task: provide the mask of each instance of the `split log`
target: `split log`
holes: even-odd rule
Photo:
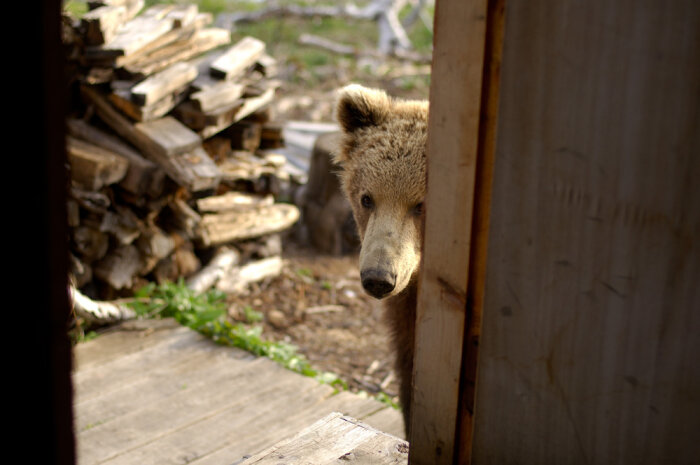
[[[143,223],[132,210],[121,208],[119,213],[109,211],[104,214],[100,226],[100,231],[111,234],[116,240],[119,245],[127,245],[133,243],[141,234],[145,227]]]
[[[169,208],[173,215],[173,219],[176,226],[178,228],[186,234],[188,238],[194,238],[199,235],[198,230],[199,224],[201,223],[202,217],[182,199],[176,198],[169,204]]]
[[[229,43],[231,39],[229,31],[219,28],[205,28],[192,31],[178,32],[177,37],[166,45],[157,47],[152,51],[146,51],[128,60],[123,59],[116,62],[134,79],[143,78],[159,71],[166,67],[178,62],[191,60],[199,55]],[[197,19],[197,23],[210,23],[209,17],[201,15],[201,19]]]
[[[278,256],[255,261],[233,268],[225,275],[220,278],[216,284],[216,288],[223,292],[235,294],[244,294],[250,284],[258,282],[268,278],[277,276],[281,273],[283,266],[283,260]]]
[[[191,64],[184,62],[177,62],[169,67],[151,76],[134,86],[131,90],[131,98],[137,105],[144,106],[150,105],[175,91],[185,88],[197,77],[197,68]]]
[[[171,9],[155,6],[150,8],[140,15],[124,24],[119,30],[114,38],[109,42],[99,46],[86,47],[85,55],[88,60],[115,60],[121,56],[128,56],[134,54],[165,34],[173,28],[174,20],[165,17]]]
[[[108,235],[100,231],[99,228],[85,225],[81,225],[72,231],[72,250],[79,254],[84,261],[90,263],[94,261],[99,260],[106,256],[109,246],[109,240]]]
[[[262,206],[251,208],[245,211],[225,212],[214,214],[204,214],[199,225],[199,239],[204,246],[218,245],[262,236],[283,231],[291,227],[299,218],[299,211],[296,206],[289,204],[273,204],[275,205]]]
[[[84,86],[80,89],[88,101],[93,104],[99,117],[120,135],[140,149],[145,156],[156,163],[178,184],[193,191],[215,188],[220,181],[221,173],[208,155],[201,147],[201,138],[174,118],[167,116],[161,119],[133,124],[123,116],[101,95],[94,89]]]
[[[157,282],[161,283],[166,282],[175,282],[180,278],[190,276],[201,268],[201,263],[194,251],[190,243],[186,243],[181,247],[177,248],[173,253],[159,262],[153,271],[153,274]]]
[[[259,206],[268,206],[274,204],[274,199],[271,195],[263,196],[235,191],[231,191],[221,195],[205,197],[197,200],[196,203],[198,211],[203,212],[219,212],[246,209]]]
[[[157,165],[143,157],[120,139],[98,129],[84,121],[70,118],[67,122],[69,134],[73,136],[118,154],[127,159],[129,164],[126,176],[118,183],[121,187],[135,194],[142,194],[147,193],[152,196],[157,196],[162,192],[164,173]]]
[[[104,258],[95,264],[93,271],[95,275],[105,282],[109,284],[111,288],[118,290],[131,287],[134,278],[141,269],[141,258],[138,249],[133,245],[125,245],[117,248]]]
[[[236,249],[227,247],[221,247],[216,253],[209,263],[188,279],[186,283],[188,287],[198,294],[205,292],[214,287],[221,278],[229,273],[232,268],[237,265],[240,259],[240,254]]]
[[[254,152],[260,147],[262,138],[262,124],[254,122],[241,121],[232,125],[221,133],[225,136],[229,138],[231,142],[231,147],[235,150],[244,150],[250,152]]]
[[[227,81],[221,81],[205,88],[194,93],[190,97],[191,101],[196,105],[198,110],[204,113],[210,112],[215,109],[221,107],[230,106],[238,102],[243,96],[245,86],[239,83]]]
[[[87,190],[97,191],[106,186],[117,183],[125,177],[129,166],[129,161],[115,153],[84,141],[68,136],[67,141],[67,152],[70,165],[71,180]]]
[[[241,120],[263,108],[272,102],[276,91],[276,87],[268,88],[262,95],[255,97],[247,98],[243,100],[243,105],[230,115],[226,112],[226,117],[221,117],[217,123],[206,127],[200,133],[201,137],[206,138],[210,137],[229,127],[234,123]]]
[[[113,6],[103,6],[86,13],[81,17],[82,26],[85,30],[85,43],[88,45],[99,45],[110,42],[116,35],[119,28],[128,20],[127,15],[127,10],[122,6]]]
[[[186,100],[189,87],[190,86],[186,85],[167,94],[160,99],[146,106],[139,105],[131,100],[131,91],[128,89],[115,89],[109,95],[109,99],[112,104],[133,120],[139,122],[143,122],[150,121],[164,117],[174,108],[181,103]]]
[[[213,62],[210,66],[210,72],[212,76],[220,79],[229,80],[243,74],[243,72],[255,64],[258,59],[262,56],[265,50],[265,43],[252,37],[248,36],[242,39],[230,48]]]

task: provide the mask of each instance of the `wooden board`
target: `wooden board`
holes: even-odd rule
[[[173,118],[169,116],[156,120],[134,124],[113,107],[105,97],[96,90],[84,85],[81,89],[83,96],[95,106],[97,115],[118,134],[138,148],[147,158],[160,166],[174,181],[194,191],[212,188],[219,184],[221,174],[217,167],[202,147],[199,136]]]
[[[480,464],[693,464],[700,458],[700,362],[700,151],[700,6],[697,2],[631,1],[537,1],[507,3],[483,324],[479,352],[472,462]]]
[[[375,429],[353,418],[334,412],[308,427],[295,436],[276,445],[244,461],[241,465],[277,465],[282,461],[287,465],[301,465],[312,464],[319,465],[345,463],[351,463],[359,465],[370,465],[407,464],[409,443]]]
[[[152,104],[169,94],[186,86],[196,78],[197,74],[197,69],[194,65],[184,62],[177,62],[165,69],[148,77],[131,88],[131,98],[137,105],[146,106]]]
[[[210,64],[210,75],[220,79],[230,79],[241,74],[249,68],[254,65],[257,59],[262,56],[265,50],[265,43],[248,35],[232,46]]]
[[[300,213],[298,208],[291,204],[279,204],[252,206],[244,210],[226,211],[213,214],[204,214],[199,225],[201,243],[206,246],[224,244],[229,242],[253,238],[282,231],[292,226],[299,218]]]
[[[414,359],[414,387],[411,414],[411,464],[453,464],[456,434],[463,338],[468,308],[467,291],[474,198],[475,175],[477,163],[482,83],[486,34],[486,1],[470,0],[460,2],[437,2],[433,75],[430,92],[431,106],[428,135],[428,171],[423,259],[419,280],[418,303],[416,319],[416,351]]]
[[[345,392],[337,393],[329,386],[285,369],[268,359],[255,357],[241,350],[217,345],[195,332],[166,319],[133,321],[112,327],[109,333],[74,348],[75,370],[73,374],[75,426],[79,464],[175,463],[192,462],[203,465],[240,463],[245,458],[292,436],[332,412],[341,412],[375,426],[369,420],[378,415],[389,418],[383,425],[391,429],[401,429],[401,414],[377,401]]]
[[[165,17],[167,13],[166,9],[156,6],[150,8],[145,12],[124,24],[117,32],[111,41],[102,45],[98,46],[87,47],[85,56],[89,59],[115,59],[121,56],[127,56],[135,54],[152,42],[164,35],[173,28],[173,20]]]
[[[191,60],[201,54],[212,50],[230,42],[230,31],[220,28],[210,27],[198,30],[196,22],[194,31],[186,30],[173,30],[174,39],[169,38],[167,45],[161,46],[128,59],[118,59],[117,64],[122,65],[127,72],[136,78],[145,77],[177,62]],[[208,16],[201,16],[198,22],[204,23],[208,22]]]

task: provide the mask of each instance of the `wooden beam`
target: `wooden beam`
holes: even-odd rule
[[[428,138],[428,184],[423,259],[419,283],[416,329],[416,352],[414,362],[414,390],[412,410],[410,464],[454,464],[463,340],[468,306],[468,278],[476,177],[479,149],[482,85],[487,27],[488,0],[443,0],[436,3],[435,20],[434,57],[430,95],[431,103]]]
[[[500,75],[505,19],[505,0],[488,0],[484,66],[483,70],[481,111],[474,196],[474,209],[471,235],[469,274],[467,289],[467,316],[462,353],[459,406],[458,411],[456,464],[471,464],[477,371],[479,341],[483,314],[492,183],[495,159],[497,122],[499,99]]]

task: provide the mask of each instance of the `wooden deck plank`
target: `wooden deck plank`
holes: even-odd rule
[[[237,349],[217,345],[197,333],[168,320],[135,322],[122,325],[123,331],[114,331],[75,348],[74,397],[75,423],[79,464],[195,463],[199,465],[230,464],[293,435],[329,413],[337,411],[359,418],[373,417],[386,410],[394,414],[395,428],[402,428],[400,413],[377,401],[346,392],[335,393],[333,388],[285,369],[272,361]]]
[[[268,388],[258,388],[258,392],[249,393],[227,408],[214,413],[208,417],[203,416],[181,428],[176,429],[149,442],[144,443],[103,463],[107,465],[129,465],[137,463],[151,463],[154,457],[158,458],[157,463],[162,465],[188,463],[198,458],[204,457],[226,446],[231,448],[233,455],[228,457],[223,463],[231,464],[235,459],[260,449],[258,442],[263,442],[263,447],[279,439],[269,428],[276,424],[283,424],[290,412],[313,407],[319,398],[329,395],[328,386],[321,385],[308,378],[293,376],[284,378],[283,382],[273,378],[267,381]],[[231,391],[230,396],[235,397],[235,391]]]
[[[377,430],[359,421],[336,412],[326,416],[293,437],[278,443],[243,462],[242,465],[277,465],[281,463],[288,465],[313,465],[336,464],[351,462],[360,465],[404,464],[408,463],[408,444],[402,440]]]
[[[79,396],[75,401],[76,409],[74,424],[77,431],[85,431],[93,425],[102,424],[116,418],[146,407],[159,399],[167,398],[182,390],[190,388],[203,382],[217,382],[217,373],[225,374],[232,373],[241,376],[250,376],[248,372],[257,370],[262,359],[253,361],[241,366],[235,371],[230,368],[230,357],[210,356],[202,353],[200,357],[191,358],[167,371],[159,371],[129,384],[118,384],[117,387],[104,394],[93,396],[88,400],[82,401]]]
[[[185,361],[190,358],[203,354],[209,354],[216,350],[216,345],[202,336],[191,330],[184,332],[176,330],[171,333],[170,339],[143,349],[141,352],[132,353],[118,359],[75,372],[73,376],[76,398],[80,402],[85,401],[93,397],[105,394],[116,388],[136,382],[144,378],[144,373],[156,370],[167,372],[171,369],[171,365]],[[248,355],[241,351],[234,351],[230,353],[239,353],[243,356]]]
[[[94,365],[104,363],[124,356],[131,353],[135,353],[157,344],[170,338],[173,331],[190,333],[190,331],[172,319],[163,319],[161,320],[138,320],[121,324],[105,334],[99,336],[98,340],[94,340],[79,344],[73,348],[74,368],[75,372],[84,370]]]
[[[79,456],[91,463],[100,463],[109,458],[138,447],[228,409],[235,409],[253,406],[267,406],[279,398],[288,400],[297,393],[315,384],[313,380],[299,376],[287,377],[284,369],[271,362],[260,364],[256,370],[226,372],[222,378],[205,380],[199,385],[181,391],[152,403],[143,408],[131,412],[81,433],[82,439],[78,445]]]
[[[242,458],[251,451],[257,451],[277,442],[291,437],[309,425],[334,412],[338,412],[359,419],[370,419],[382,412],[386,412],[387,422],[393,430],[402,432],[400,438],[403,438],[403,421],[401,413],[373,399],[364,398],[352,393],[344,391],[320,400],[317,404],[309,408],[298,409],[298,414],[285,417],[283,421],[269,422],[264,435],[259,431],[251,431],[243,436],[239,437],[239,441],[250,446],[242,449],[239,444],[233,444],[197,461],[191,463],[195,465],[229,465]],[[363,420],[373,427],[375,426],[367,420]]]

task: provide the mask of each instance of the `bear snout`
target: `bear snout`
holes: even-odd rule
[[[385,270],[376,268],[361,270],[361,280],[363,288],[372,296],[378,299],[380,299],[386,296],[394,290],[396,283],[396,274]]]

